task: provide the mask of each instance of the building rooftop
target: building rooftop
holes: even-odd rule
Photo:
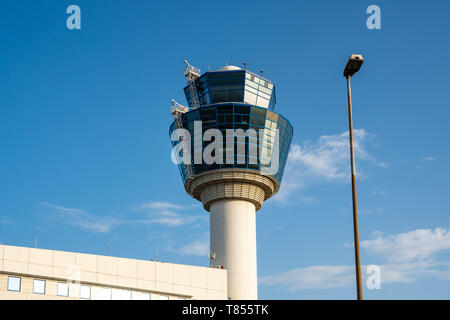
[[[0,245],[0,299],[33,299],[37,297],[31,289],[33,279],[43,279],[48,282],[46,296],[51,299],[58,298],[56,286],[58,282],[65,282],[69,279],[82,284],[91,286],[92,299],[101,299],[102,289],[107,288],[119,289],[124,292],[136,292],[145,293],[157,299],[161,296],[168,296],[189,299],[227,299],[227,271],[222,269],[125,258],[33,248]],[[17,276],[29,280],[29,286],[22,285],[22,292],[15,292],[8,290],[8,276]]]

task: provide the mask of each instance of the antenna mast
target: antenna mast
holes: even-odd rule
[[[185,65],[184,70],[184,74],[189,88],[191,99],[192,109],[196,109],[200,106],[199,101],[197,90],[195,83],[195,80],[199,77],[201,73],[200,69],[193,66],[189,64],[187,60],[184,60]]]
[[[187,60],[184,60],[185,65],[184,69],[184,73],[189,89],[191,100],[191,108],[182,105],[178,103],[172,99],[172,103],[170,107],[171,113],[175,120],[175,124],[177,129],[183,128],[183,120],[181,115],[200,106],[197,89],[195,84],[195,80],[201,75],[201,70],[189,64]],[[190,164],[185,164],[186,173],[188,177],[191,177],[193,174],[192,168]],[[187,141],[184,141],[184,137],[180,137],[180,143],[186,144],[183,146],[183,150],[187,150]]]

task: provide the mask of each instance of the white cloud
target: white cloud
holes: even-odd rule
[[[69,208],[44,202],[37,203],[38,204],[52,209],[51,216],[56,219],[68,224],[80,227],[83,229],[94,232],[105,233],[109,232],[112,228],[118,225],[123,223],[125,221],[110,217],[99,217],[92,215],[88,213],[83,210],[74,208]]]
[[[354,266],[346,266],[321,265],[295,269],[283,273],[260,277],[258,281],[260,285],[274,286],[282,288],[289,292],[293,292],[314,289],[314,290],[350,287],[355,285],[355,270]],[[377,265],[380,267],[380,278],[381,286],[390,283],[412,283],[421,278],[431,277],[440,280],[450,280],[450,264],[427,261],[420,261],[422,262]],[[362,266],[362,278],[363,286],[365,286],[367,279],[367,266]]]
[[[155,201],[151,201],[141,205],[140,208],[145,209],[182,209],[187,207],[185,206],[167,202]]]
[[[144,220],[144,223],[153,223],[170,226],[178,226],[190,224],[194,222],[203,218],[205,219],[208,217],[205,215],[190,215],[186,213],[181,214],[167,209],[160,210],[148,213],[149,218],[146,220]]]
[[[434,161],[439,159],[439,158],[431,156],[426,156],[428,157],[423,157],[422,160],[425,161]]]
[[[390,262],[405,262],[428,259],[437,252],[450,249],[450,232],[444,228],[435,228],[434,230],[430,229],[420,229],[400,234],[384,236],[383,234],[377,233],[376,239],[362,241],[360,246],[370,253],[375,254]]]
[[[191,208],[198,205],[181,205],[173,203],[157,201],[151,201],[146,203],[142,204],[137,207],[139,209],[151,209],[148,213],[149,219],[139,221],[143,223],[153,223],[170,226],[179,226],[189,224],[201,219],[207,216],[199,215],[179,214],[173,210],[181,210]]]
[[[260,277],[258,281],[260,285],[272,285],[284,287],[290,292],[311,289],[325,289],[350,286],[354,280],[354,274],[353,272],[354,268],[349,266],[337,266],[324,265],[320,266],[312,266],[304,268],[295,269],[279,274]]]
[[[422,277],[431,276],[435,277],[434,272],[436,267],[442,264],[436,262],[430,261],[420,261],[420,262],[388,264],[380,265],[381,273],[381,280],[383,284],[390,283],[411,283]]]
[[[373,196],[384,196],[386,193],[386,191],[382,190],[374,190],[373,192],[372,190],[370,194]]]
[[[147,213],[147,216],[142,219],[120,219],[110,216],[99,216],[91,214],[81,209],[74,208],[70,208],[44,202],[40,202],[39,205],[52,209],[47,218],[52,218],[67,224],[79,227],[92,232],[105,233],[109,232],[116,227],[126,225],[149,225],[154,224],[165,225],[171,227],[175,227],[189,224],[208,216],[181,214],[168,210],[167,208],[178,208],[178,206],[176,205],[163,202],[152,202],[149,205],[162,210]]]
[[[373,232],[377,239],[361,241],[361,248],[369,253],[381,256],[388,263],[379,265],[381,272],[381,285],[389,283],[411,283],[423,278],[432,278],[440,280],[450,280],[450,263],[436,261],[433,256],[441,251],[450,249],[450,233],[444,228],[420,229],[394,235],[385,236],[380,232]],[[258,282],[263,285],[276,286],[284,288],[288,291],[297,291],[311,289],[324,289],[353,286],[355,281],[354,266],[344,266],[322,265],[293,269],[282,273],[260,277]],[[363,285],[366,283],[366,266],[362,266]]]
[[[12,224],[12,220],[9,217],[5,216],[0,216],[0,224]]]
[[[181,215],[181,214],[164,211],[156,212],[156,216],[147,220],[144,220],[145,223],[155,223],[163,225],[172,226],[178,226],[190,224],[198,220],[203,218],[204,217],[199,215],[193,216]]]
[[[314,143],[307,141],[302,146],[298,145],[294,145],[290,154],[291,162],[297,166],[300,166],[306,174],[329,179],[339,179],[348,177],[349,167],[349,141],[348,131],[343,133],[334,135],[324,135],[319,138],[318,142]],[[362,142],[370,136],[364,129],[356,129],[354,133],[355,140],[354,140],[356,156],[360,159],[371,159]]]
[[[178,252],[183,255],[191,255],[204,256],[208,256],[209,250],[209,241],[194,241],[194,242],[187,244],[179,249]]]
[[[342,181],[349,178],[350,170],[349,142],[348,131],[334,135],[321,135],[317,142],[306,141],[300,145],[294,143],[291,148],[285,170],[283,181],[279,192],[274,199],[282,202],[287,200],[293,191],[305,188],[307,184],[322,180],[331,181]],[[358,165],[360,161],[368,162],[379,167],[385,167],[387,164],[378,162],[370,155],[366,149],[366,143],[372,140],[375,135],[368,133],[363,129],[356,129],[354,132],[354,138],[356,165],[358,176],[362,175]]]
[[[384,212],[384,208],[378,208],[376,209],[370,209],[372,210],[364,209],[358,209],[358,213],[362,215],[369,215],[382,213]],[[343,212],[348,212],[348,210],[344,210]]]
[[[193,241],[182,246],[178,248],[174,248],[172,244],[168,245],[166,249],[169,251],[183,255],[192,256],[192,255],[197,256],[204,256],[204,257],[208,256],[209,252],[209,233],[204,233],[201,239]]]

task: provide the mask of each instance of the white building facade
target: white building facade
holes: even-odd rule
[[[210,300],[220,300],[227,299],[227,271],[222,269],[184,265],[179,264],[122,258],[98,255],[32,248],[0,245],[0,300],[23,299],[51,299],[120,300],[187,300],[191,299]]]

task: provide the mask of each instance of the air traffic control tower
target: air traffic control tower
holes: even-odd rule
[[[202,72],[185,61],[185,75],[188,85],[183,89],[189,106],[182,106],[173,100],[171,110],[174,120],[170,127],[170,134],[173,147],[172,160],[176,159],[186,192],[196,199],[202,202],[204,209],[210,213],[210,251],[211,267],[222,267],[227,270],[227,285],[228,297],[232,299],[257,299],[256,212],[261,209],[263,202],[276,194],[280,186],[293,134],[293,129],[288,120],[274,111],[276,101],[274,84],[260,74],[256,74],[248,70],[233,66],[226,66],[216,71]]]

